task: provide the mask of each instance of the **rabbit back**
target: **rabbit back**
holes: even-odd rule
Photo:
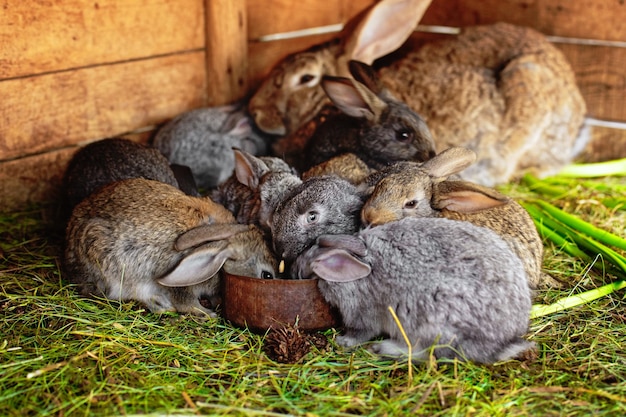
[[[217,290],[217,281],[212,279],[195,288],[184,287],[170,288],[159,285],[156,280],[170,271],[179,263],[185,254],[176,250],[173,243],[180,234],[197,226],[211,222],[224,223],[234,223],[232,213],[212,201],[188,196],[177,189],[161,182],[142,179],[129,179],[110,184],[100,189],[75,207],[67,227],[64,266],[70,280],[79,286],[84,295],[94,294],[117,300],[137,300],[147,305],[150,310],[157,312],[173,310],[183,312],[205,310],[193,296],[195,290],[212,294]]]
[[[122,138],[108,138],[91,143],[78,150],[69,163],[65,173],[64,181],[69,211],[77,204],[97,189],[107,184],[124,179],[135,178],[145,178],[160,181],[178,188],[178,182],[167,160],[158,150],[139,143]]]
[[[423,359],[424,353],[436,342],[435,356],[450,358],[458,357],[488,363],[509,358],[532,346],[522,338],[528,330],[531,299],[522,264],[509,248],[493,231],[464,222],[441,219],[409,218],[361,231],[358,235],[367,248],[358,259],[371,267],[371,272],[364,278],[348,282],[334,282],[323,279],[319,282],[320,291],[330,304],[338,307],[350,337],[357,337],[349,342],[362,342],[375,336],[388,335],[392,343],[403,344],[403,338],[387,307],[392,306],[418,354],[414,359]],[[303,254],[308,261],[327,248],[314,247]],[[382,345],[382,353],[388,353]]]
[[[379,75],[390,90],[423,116],[436,139],[437,152],[452,146],[465,146],[477,152],[477,163],[462,173],[461,178],[489,186],[509,181],[525,171],[530,170],[541,176],[552,174],[571,161],[586,139],[580,134],[586,110],[585,103],[576,84],[574,74],[564,55],[542,35],[534,30],[503,23],[472,27],[464,30],[457,38],[429,44],[380,70]]]

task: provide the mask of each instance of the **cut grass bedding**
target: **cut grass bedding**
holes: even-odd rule
[[[324,332],[331,344],[323,350],[314,347],[296,364],[274,363],[263,351],[264,337],[232,326],[221,319],[204,319],[176,314],[154,315],[135,303],[116,303],[101,299],[85,299],[77,295],[73,287],[64,280],[58,267],[63,231],[45,216],[50,207],[38,207],[29,211],[0,215],[0,359],[0,415],[14,416],[39,415],[67,416],[82,415],[124,415],[147,414],[272,416],[283,415],[359,415],[558,416],[581,415],[626,416],[626,303],[623,289],[605,294],[594,300],[532,319],[528,335],[538,346],[524,358],[490,365],[455,362],[434,362],[413,365],[376,358],[363,348],[347,351],[334,344],[335,330]],[[547,238],[544,271],[565,284],[563,288],[538,291],[535,303],[548,305],[563,298],[593,290],[616,281],[615,269],[604,256],[591,256],[585,260],[573,256]],[[548,198],[554,205],[616,235],[626,236],[626,212],[619,208],[602,205],[602,198],[623,199],[624,195],[606,195],[605,184],[625,187],[624,179],[586,179],[577,188],[550,183],[562,194]],[[523,201],[546,197],[524,184],[507,187],[505,191]]]

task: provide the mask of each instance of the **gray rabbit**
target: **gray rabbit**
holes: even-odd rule
[[[354,80],[348,78],[325,76],[322,82],[323,89],[332,101],[344,113],[329,116],[319,125],[308,142],[303,157],[303,169],[319,164],[335,156],[348,152],[353,153],[366,163],[370,168],[380,169],[391,163],[404,160],[423,161],[428,160],[436,154],[434,140],[424,120],[404,103],[396,99],[381,83],[372,67],[357,61],[350,61],[349,67]]]
[[[361,214],[363,223],[367,225],[375,226],[406,217],[440,217],[471,222],[476,225],[494,230],[507,243],[523,263],[531,288],[548,285],[554,286],[559,284],[541,271],[543,259],[543,243],[531,217],[525,209],[511,197],[504,195],[493,189],[466,181],[447,179],[475,162],[476,154],[468,149],[456,147],[448,149],[425,163],[401,162],[388,167],[370,176],[366,182],[374,183],[373,191],[364,206]]]
[[[340,177],[330,175],[310,178],[291,191],[276,207],[271,224],[271,234],[275,252],[289,264],[304,250],[309,246],[313,244],[318,236],[324,234],[344,234],[356,232],[360,226],[360,213],[364,200],[364,195],[351,183]]]
[[[233,147],[239,148],[255,155],[267,154],[268,146],[265,139],[258,133],[254,129],[250,119],[242,108],[236,105],[228,106],[200,108],[181,114],[164,125],[156,134],[153,140],[153,145],[163,153],[171,163],[182,165],[190,167],[197,185],[202,189],[211,189],[227,179],[232,174],[234,166]]]
[[[192,197],[169,185],[157,181],[141,179],[129,179],[110,184],[99,189],[75,207],[67,227],[64,269],[72,283],[76,283],[84,295],[101,295],[114,300],[135,300],[144,304],[153,312],[175,311],[185,313],[214,315],[213,311],[200,304],[200,296],[214,297],[219,289],[219,271],[222,267],[231,273],[263,278],[276,276],[277,260],[265,242],[259,229],[253,226],[236,224],[231,213],[223,207],[207,198]]]
[[[239,223],[259,225],[264,231],[269,231],[269,226],[275,208],[285,195],[302,182],[289,165],[280,158],[268,156],[257,157],[242,150],[234,149],[235,161],[235,170],[231,177],[209,193],[212,199],[223,205],[233,213]]]
[[[78,150],[71,159],[65,172],[64,185],[67,199],[66,206],[69,215],[74,206],[100,187],[116,181],[132,178],[144,178],[160,181],[178,187],[179,183],[167,159],[156,149],[122,138],[107,138],[87,145]]]
[[[337,338],[338,344],[345,347],[358,345],[378,336],[386,338],[369,346],[371,351],[386,356],[397,357],[406,356],[409,350],[400,331],[388,308],[393,308],[412,345],[412,360],[427,361],[431,348],[435,358],[458,358],[483,363],[492,363],[513,358],[534,345],[523,338],[528,330],[531,298],[522,264],[500,237],[491,230],[468,223],[439,218],[406,218],[377,227],[365,229],[355,235],[321,236],[316,244],[299,256],[294,267],[297,278],[320,277],[319,288],[325,299],[339,310],[346,328],[345,334]]]

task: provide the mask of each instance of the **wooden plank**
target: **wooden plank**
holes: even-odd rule
[[[588,114],[595,118],[622,121],[626,121],[626,48],[619,48],[563,44],[556,44],[564,53],[572,65],[576,74],[576,79],[587,104]]]
[[[61,195],[63,175],[68,162],[76,149],[70,148],[6,162],[0,162],[0,182],[2,186],[0,194],[0,211],[5,212],[16,210],[35,203],[58,201]]]
[[[78,0],[66,0],[62,2],[45,2],[33,0],[4,0],[0,17],[0,43],[2,50],[0,57],[0,79],[11,78],[81,67],[165,54],[204,47],[204,0],[182,0],[171,2],[156,0],[112,0],[108,1]]]
[[[626,130],[622,130],[600,127],[592,127],[592,137],[589,143],[584,150],[579,156],[578,161],[583,162],[599,162],[616,159],[626,158]]]
[[[492,23],[502,21],[533,27],[549,35],[619,41],[626,41],[626,27],[623,23],[626,18],[626,4],[622,1],[610,0],[433,0],[421,23],[426,25],[463,26]],[[250,40],[265,35],[339,23],[345,23],[348,19],[374,2],[370,0],[328,0],[321,6],[319,0],[302,0],[295,2],[288,0],[248,0],[248,13]]]
[[[0,82],[0,160],[5,160],[99,138],[116,135],[159,123],[183,111],[205,105],[205,57],[202,51],[144,60],[96,67]]]
[[[208,84],[211,90],[208,96],[208,105],[215,105],[229,103],[243,98],[247,93],[247,66],[248,57],[247,52],[247,17],[245,0],[212,0],[207,2],[206,12],[207,76]]]
[[[607,0],[495,0],[434,0],[424,17],[422,23],[429,25],[467,26],[471,25],[492,23],[503,21],[536,28],[545,34],[569,37],[621,41],[626,41],[626,27],[623,23],[626,18],[626,5],[623,1]]]
[[[347,22],[353,16],[375,2],[377,0],[329,0],[322,2],[318,0],[300,0],[296,2],[291,0],[247,0],[248,25],[249,39],[254,40],[265,35],[299,30],[314,27],[324,26]]]

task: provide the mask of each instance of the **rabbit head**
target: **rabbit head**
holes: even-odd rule
[[[359,214],[363,203],[363,197],[356,187],[344,179],[334,176],[323,176],[310,178],[294,189],[277,205],[271,224],[271,232],[274,248],[277,255],[289,263],[295,259],[297,255],[313,243],[319,235],[326,234],[352,233],[357,231],[360,226]]]
[[[436,184],[461,171],[473,163],[475,159],[475,153],[469,149],[461,148],[450,148],[422,164],[407,161],[394,164],[372,175],[376,178],[380,178],[374,185],[364,206],[361,215],[364,224],[373,226],[385,223],[405,217],[438,217],[436,209],[432,207],[433,190]]]
[[[64,268],[70,280],[79,286],[85,295],[95,294],[116,300],[135,300],[144,304],[153,312],[171,311],[215,315],[200,304],[199,295],[213,296],[217,291],[219,280],[217,273],[226,261],[238,266],[237,271],[245,275],[264,276],[257,270],[260,266],[275,275],[275,257],[269,254],[267,246],[251,245],[247,257],[255,259],[257,264],[244,268],[247,263],[238,252],[246,243],[236,243],[238,234],[250,234],[249,226],[235,224],[233,215],[223,207],[208,199],[188,196],[172,186],[156,181],[141,179],[129,179],[110,184],[99,189],[75,207],[67,227],[64,258]],[[215,226],[210,237],[207,231],[210,224]]]
[[[404,103],[394,98],[388,90],[383,87],[372,67],[357,61],[350,61],[349,67],[354,79],[325,76],[322,85],[325,91],[335,105],[346,115],[355,121],[346,121],[344,116],[329,117],[315,132],[309,141],[307,153],[315,164],[325,161],[334,152],[341,153],[347,151],[355,153],[372,168],[380,169],[394,162],[405,160],[426,161],[435,155],[435,146],[433,138],[424,120]]]
[[[363,229],[355,235],[321,236],[317,242],[298,257],[295,269],[302,278],[319,277],[319,289],[325,300],[339,309],[346,331],[336,339],[340,345],[351,347],[383,335],[389,338],[370,346],[371,351],[387,356],[402,357],[408,353],[403,335],[390,314],[389,307],[393,307],[413,348],[413,360],[427,360],[431,348],[436,358],[457,358],[486,363],[512,358],[533,345],[522,338],[528,329],[531,300],[520,260],[513,255],[507,245],[492,231],[468,223],[441,219],[407,218],[375,228]]]
[[[340,36],[342,42],[330,42],[289,56],[275,66],[250,100],[249,111],[258,127],[266,133],[282,136],[292,133],[317,113],[328,100],[321,86],[321,80],[324,75],[348,76],[348,59],[354,59],[371,64],[377,58],[398,48],[410,35],[430,3],[430,0],[382,0],[347,24],[346,29]],[[396,30],[392,32],[387,30],[388,36],[374,36],[378,42],[373,46],[372,34],[380,34],[388,24]]]
[[[332,158],[326,161],[314,166],[302,173],[302,179],[305,180],[312,177],[317,177],[327,175],[335,175],[345,179],[353,184],[358,185],[364,182],[375,171],[371,168],[361,159],[353,153],[345,153]]]

